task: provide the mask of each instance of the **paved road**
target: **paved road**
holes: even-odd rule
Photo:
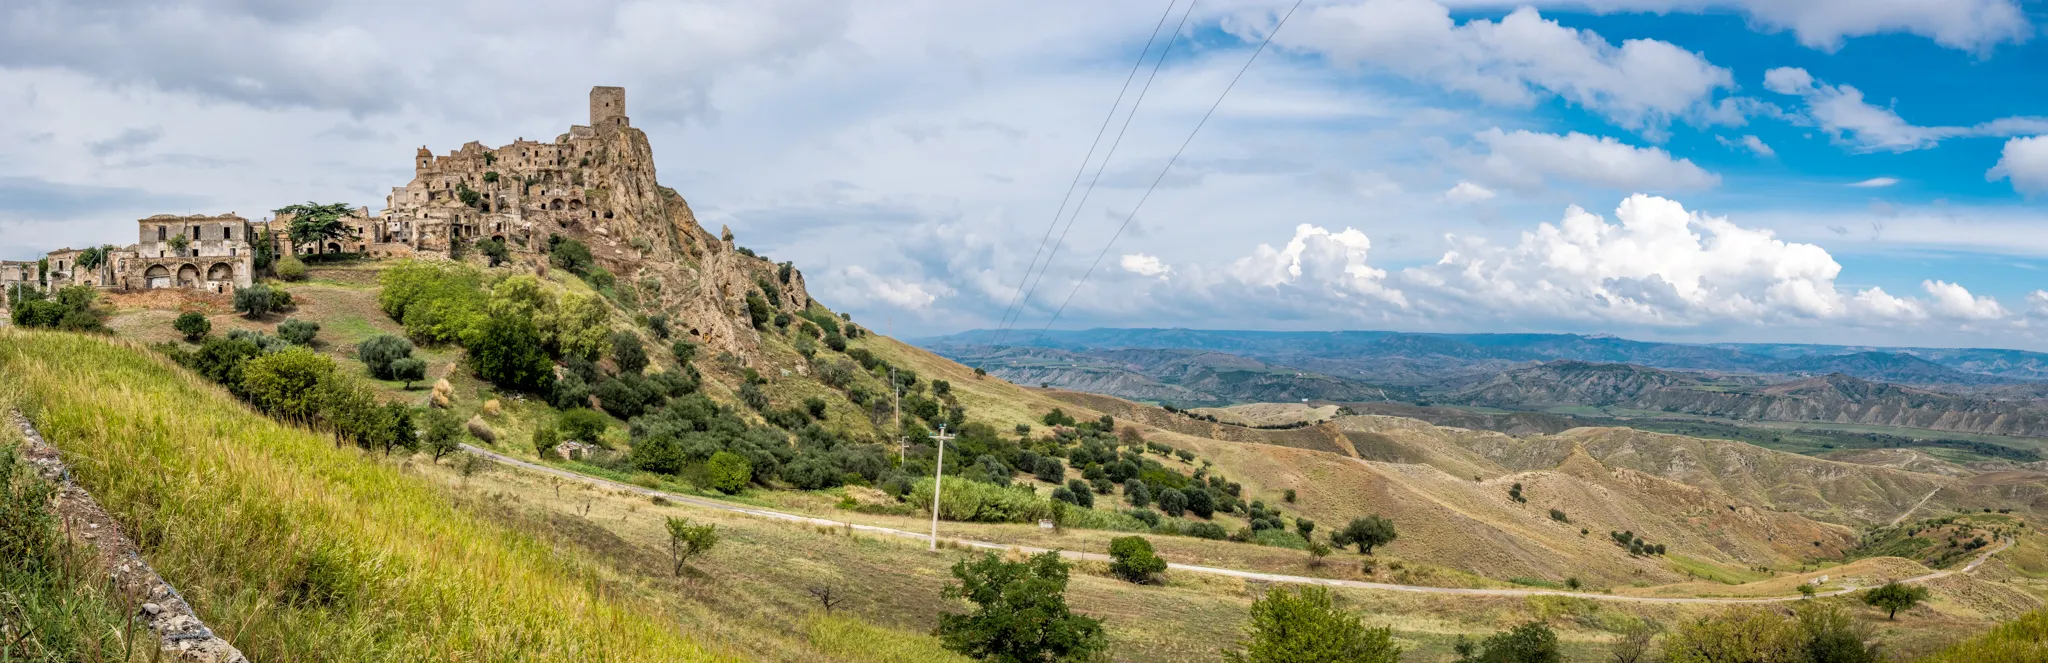
[[[1170,563],[1168,569],[1266,582],[1315,585],[1372,590],[1435,594],[1502,597],[1557,596],[1621,602],[1680,604],[1733,604],[1786,602],[1801,600],[1801,596],[1750,598],[1645,597],[1534,589],[1477,589],[1418,586],[1266,573],[1205,566]],[[464,443],[463,449],[500,463],[543,474],[666,499],[670,501],[705,508],[815,526],[848,527],[861,532],[924,541],[931,540],[927,534],[801,515],[664,492],[529,462]],[[1996,548],[1987,549],[1963,569],[1939,571],[1899,581],[1906,583],[1920,583],[1958,573],[1971,573],[1992,555],[2012,546],[2009,539]],[[998,550],[1017,550],[1034,554],[1049,551],[1037,547],[942,537],[977,549]],[[1110,561],[1105,554],[1061,550],[1064,559]],[[1851,593],[1861,588],[1853,586],[1815,595],[1834,596]]]

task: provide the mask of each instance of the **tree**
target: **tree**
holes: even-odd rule
[[[303,261],[294,256],[287,256],[276,262],[274,269],[275,274],[283,280],[295,282],[305,280],[308,275],[308,269]]]
[[[191,240],[185,235],[181,233],[170,238],[167,243],[182,257],[184,251],[190,246]]]
[[[383,437],[385,454],[388,456],[394,448],[403,449],[409,454],[417,450],[422,445],[414,423],[414,410],[405,404],[393,402],[384,404],[388,416],[384,419],[391,430],[390,434]]]
[[[735,494],[745,489],[752,479],[752,466],[746,458],[730,451],[721,450],[715,453],[706,461],[705,472],[707,482],[710,487],[726,494]]]
[[[1754,606],[1743,606],[1730,609],[1686,623],[1663,640],[1662,651],[1667,663],[1775,662],[1799,660],[1799,636],[1795,623],[1773,610]]]
[[[1650,645],[1658,629],[1657,623],[1646,620],[1638,619],[1626,623],[1617,634],[1619,637],[1610,653],[1613,663],[1647,663],[1651,654]]]
[[[1458,663],[1563,663],[1564,659],[1559,649],[1554,631],[1541,621],[1531,621],[1509,630],[1488,637],[1476,646],[1461,636],[1453,648],[1459,655]]]
[[[487,257],[488,265],[492,267],[497,267],[509,261],[509,249],[504,241],[495,238],[477,241],[474,246],[481,253]]]
[[[378,334],[358,344],[357,349],[357,359],[363,363],[372,377],[385,380],[397,380],[392,371],[393,362],[411,357],[414,347],[411,342],[401,337],[387,334]]]
[[[1865,592],[1862,600],[1865,604],[1887,611],[1888,619],[1895,620],[1897,611],[1911,608],[1929,597],[1929,591],[1922,587],[1902,584],[1895,581]]]
[[[424,447],[437,461],[460,448],[462,436],[466,434],[461,424],[452,413],[445,410],[433,409],[427,414],[424,434],[421,441]]]
[[[549,240],[550,248],[550,262],[553,266],[580,276],[586,275],[594,265],[594,260],[588,246],[575,239],[551,235]]]
[[[1304,540],[1312,540],[1312,536],[1316,526],[1315,521],[1304,517],[1296,517],[1295,522],[1296,530]]]
[[[303,347],[293,347],[282,351],[257,356],[246,361],[242,367],[241,385],[247,399],[259,409],[276,418],[299,423],[309,423],[315,421],[320,411],[316,388],[334,373],[334,366],[331,360]]]
[[[1127,536],[1112,539],[1109,550],[1112,561],[1109,569],[1113,574],[1129,582],[1140,584],[1145,584],[1150,581],[1153,575],[1165,571],[1168,563],[1156,555],[1153,546],[1145,538],[1138,536]]]
[[[947,586],[944,597],[967,600],[977,607],[968,614],[942,613],[937,633],[946,648],[974,658],[1012,663],[1091,660],[1108,646],[1100,620],[1071,613],[1064,596],[1071,569],[1055,552],[1045,552],[1021,562],[1010,562],[993,553],[957,562],[951,569],[959,584]]]
[[[187,311],[173,321],[173,328],[181,333],[187,341],[197,343],[210,333],[212,325],[205,315],[195,311]]]
[[[286,341],[295,345],[310,347],[315,339],[320,328],[318,324],[313,322],[295,319],[288,319],[277,327],[277,335]]]
[[[1799,584],[1798,591],[1803,598],[1813,598],[1817,593],[1817,588],[1811,582]]]
[[[1184,493],[1174,488],[1165,488],[1160,491],[1156,498],[1160,510],[1170,516],[1179,517],[1184,514],[1187,507],[1187,499]]]
[[[471,366],[478,377],[504,388],[539,394],[550,394],[554,378],[553,363],[543,348],[540,333],[530,319],[505,316],[488,316],[483,323],[463,333],[464,346],[468,349]]]
[[[1375,514],[1366,517],[1353,519],[1343,528],[1331,534],[1331,541],[1338,546],[1358,545],[1360,554],[1370,554],[1373,548],[1390,543],[1398,538],[1398,534],[1392,521]]]
[[[324,244],[330,240],[358,240],[359,236],[356,229],[341,221],[352,213],[347,203],[318,204],[310,201],[303,204],[296,204],[273,210],[279,216],[290,216],[287,234],[295,248],[310,244],[316,246],[316,252],[324,252]]]
[[[805,410],[812,418],[821,420],[825,418],[827,410],[827,403],[821,398],[813,396],[805,399],[804,404]]]
[[[674,565],[674,573],[677,577],[681,576],[686,565],[691,558],[708,550],[715,546],[719,539],[712,524],[694,525],[688,519],[671,517],[666,519],[666,528],[669,535],[669,545]]]
[[[256,319],[261,318],[274,310],[276,301],[271,288],[259,284],[237,290],[234,295],[233,305],[235,311],[241,313],[249,319]]]
[[[1142,481],[1134,478],[1124,481],[1126,501],[1134,507],[1147,507],[1152,501],[1152,496],[1149,487]]]
[[[1403,650],[1392,642],[1390,627],[1368,628],[1358,619],[1333,605],[1327,589],[1319,587],[1288,588],[1275,586],[1253,603],[1246,636],[1235,649],[1224,652],[1227,659],[1236,663],[1397,663]]]
[[[1329,545],[1318,541],[1311,540],[1308,544],[1307,551],[1311,557],[1309,566],[1319,568],[1324,565],[1324,558],[1331,554],[1332,550]]]
[[[1187,512],[1202,518],[1212,518],[1215,510],[1215,500],[1209,491],[1201,488],[1191,488],[1184,492],[1187,502]]]
[[[614,332],[612,339],[612,352],[614,361],[622,374],[641,374],[650,363],[638,334],[624,331]]]
[[[562,412],[558,419],[558,426],[562,434],[566,439],[595,444],[599,443],[608,424],[607,419],[601,414],[588,408],[573,408]]]
[[[427,365],[424,359],[409,357],[393,361],[390,365],[390,379],[402,382],[405,390],[410,390],[413,384],[424,379],[426,375]]]
[[[542,423],[536,427],[532,437],[532,443],[538,457],[545,459],[554,452],[560,441],[560,435],[557,428],[547,423]]]
[[[1804,654],[1804,663],[1877,663],[1884,659],[1880,647],[1870,642],[1872,635],[1869,628],[1856,620],[1838,605],[1808,602],[1800,605],[1796,612],[1799,645]]]

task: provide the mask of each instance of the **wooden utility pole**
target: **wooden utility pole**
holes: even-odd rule
[[[935,473],[934,496],[932,510],[931,551],[936,551],[938,538],[938,527],[940,504],[940,495],[943,476],[943,457],[946,444],[957,436],[947,435],[945,431],[945,424],[941,422],[938,432],[930,437],[938,444],[938,458]]]

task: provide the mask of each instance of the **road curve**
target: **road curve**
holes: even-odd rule
[[[1549,590],[1444,588],[1289,575],[1174,563],[1168,563],[1168,569],[1265,582],[1315,585],[1370,590],[1449,595],[1501,597],[1556,596],[1620,602],[1675,604],[1751,604],[1789,602],[1806,598],[1800,595],[1756,598],[1647,597]],[[603,486],[699,507],[815,526],[848,527],[861,532],[924,541],[932,539],[926,534],[801,515],[665,492],[529,462],[463,443],[464,450],[505,465],[543,474]],[[1985,551],[1962,569],[1938,571],[1898,581],[1904,583],[1921,583],[1955,574],[1972,572],[1996,553],[2010,547],[2014,541],[2007,539],[1999,546]],[[1046,548],[942,537],[976,549],[997,550],[1015,550],[1033,554],[1051,551]],[[1110,561],[1106,554],[1059,550],[1061,557],[1077,560]],[[1861,588],[1853,586],[1815,595],[1821,597],[1845,595]]]

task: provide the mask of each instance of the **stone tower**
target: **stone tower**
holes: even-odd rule
[[[620,87],[597,86],[592,88],[590,95],[590,125],[597,129],[628,126],[629,122],[625,112],[625,90]]]

